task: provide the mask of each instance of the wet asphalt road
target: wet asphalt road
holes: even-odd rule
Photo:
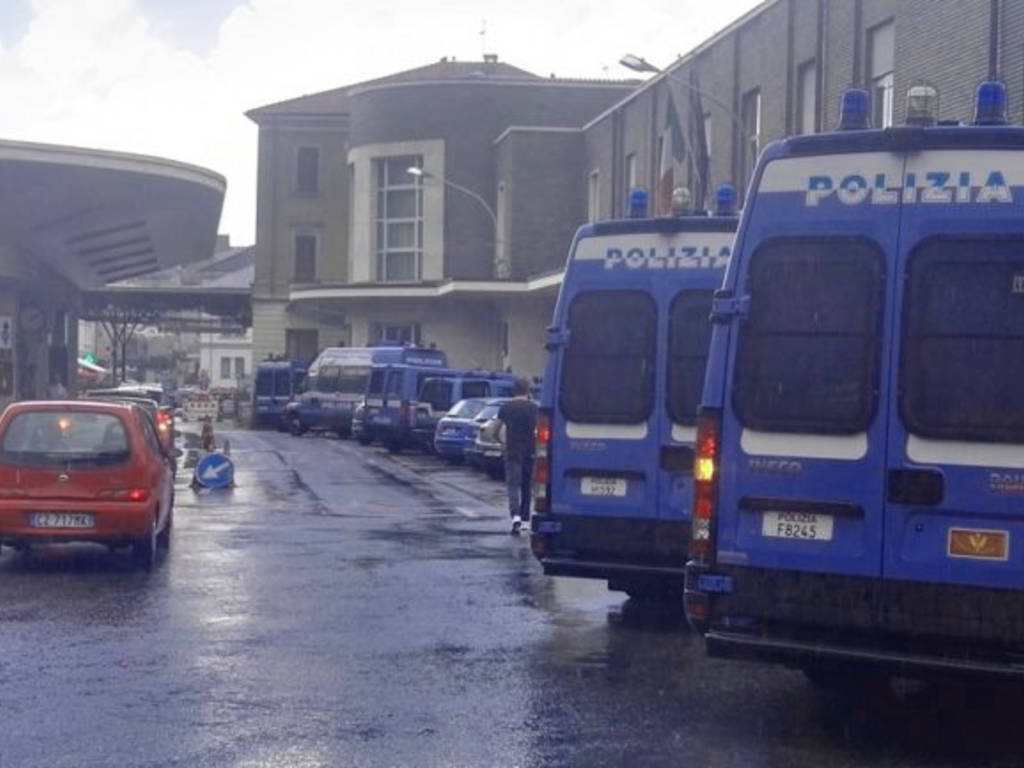
[[[89,545],[44,548],[25,556],[4,549],[0,567],[0,766],[716,766],[1016,766],[1024,764],[1024,694],[983,688],[886,690],[841,694],[823,692],[789,669],[705,660],[700,643],[684,626],[677,612],[635,604],[593,582],[545,579],[532,559],[527,540],[508,537],[505,516],[490,503],[500,498],[500,487],[475,476],[459,491],[465,471],[441,471],[432,459],[411,456],[396,463],[381,452],[326,438],[238,432],[231,434],[239,487],[232,492],[194,494],[179,477],[173,549],[151,576],[133,571],[126,558]]]

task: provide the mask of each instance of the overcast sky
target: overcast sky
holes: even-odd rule
[[[662,64],[685,52],[757,4],[759,0],[502,0],[74,0],[0,0],[0,138],[76,145],[153,154],[206,166],[228,177],[228,191],[220,229],[237,245],[254,242],[257,127],[241,114],[257,106],[425,64],[446,56],[478,61],[484,48],[510,63],[542,75],[621,78],[632,75],[616,63],[628,51]]]

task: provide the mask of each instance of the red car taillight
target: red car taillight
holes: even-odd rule
[[[150,491],[146,488],[132,488],[130,489],[116,489],[101,491],[99,495],[102,498],[133,502],[142,502],[147,501],[150,497]]]
[[[409,401],[403,400],[400,404],[398,417],[400,426],[409,426],[410,422],[410,406]]]
[[[695,486],[691,536],[689,554],[693,560],[707,561],[712,555],[713,525],[717,510],[717,495],[719,471],[721,420],[720,411],[711,409],[701,409],[698,415],[694,474]]]
[[[158,429],[163,432],[169,431],[173,426],[173,417],[169,412],[163,411],[158,411],[156,420]]]
[[[539,512],[546,512],[550,510],[551,456],[551,447],[552,433],[550,412],[541,410],[538,414],[535,436],[535,454],[533,472],[533,499],[534,509]]]

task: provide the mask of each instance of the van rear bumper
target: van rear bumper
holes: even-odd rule
[[[534,514],[531,523],[531,546],[546,575],[606,579],[613,583],[642,581],[677,582],[681,589],[685,573],[685,554],[691,528],[688,521],[662,521],[646,519],[567,515]]]
[[[947,655],[949,650],[936,645],[905,649],[879,642],[859,645],[816,641],[812,639],[799,639],[756,636],[722,630],[711,630],[705,636],[708,655],[719,658],[748,659],[780,663],[790,666],[811,668],[838,665],[853,667],[868,667],[896,675],[912,677],[940,677],[944,679],[961,676],[971,677],[984,676],[1024,680],[1024,656],[993,653],[986,655]]]
[[[688,564],[684,602],[691,624],[706,637],[709,656],[747,658],[813,668],[831,664],[883,668],[897,674],[919,676],[959,674],[1024,678],[1024,592],[1016,591],[876,579],[829,574],[740,567],[708,567],[692,563]]]

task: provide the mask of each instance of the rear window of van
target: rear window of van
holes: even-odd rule
[[[950,240],[945,238],[927,241],[917,248],[909,260],[903,314],[900,411],[908,430],[921,436],[939,439],[1024,443],[1024,256],[1024,240],[984,238]]]
[[[567,419],[578,422],[603,423],[635,423],[646,420],[652,412],[654,381],[656,331],[656,309],[652,299],[641,291],[595,291],[578,295],[569,307],[569,340],[564,352],[560,394],[561,405]]]
[[[827,434],[856,433],[867,429],[876,411],[880,353],[880,334],[884,289],[883,254],[878,246],[865,238],[784,238],[765,243],[752,255],[748,282],[750,314],[740,331],[733,395],[736,412],[743,425],[756,430]]]
[[[713,294],[710,290],[682,292],[674,301],[670,309],[669,326],[668,380],[667,385],[669,414],[674,422],[683,425],[696,425],[696,413],[701,397],[711,332],[710,314]]]

